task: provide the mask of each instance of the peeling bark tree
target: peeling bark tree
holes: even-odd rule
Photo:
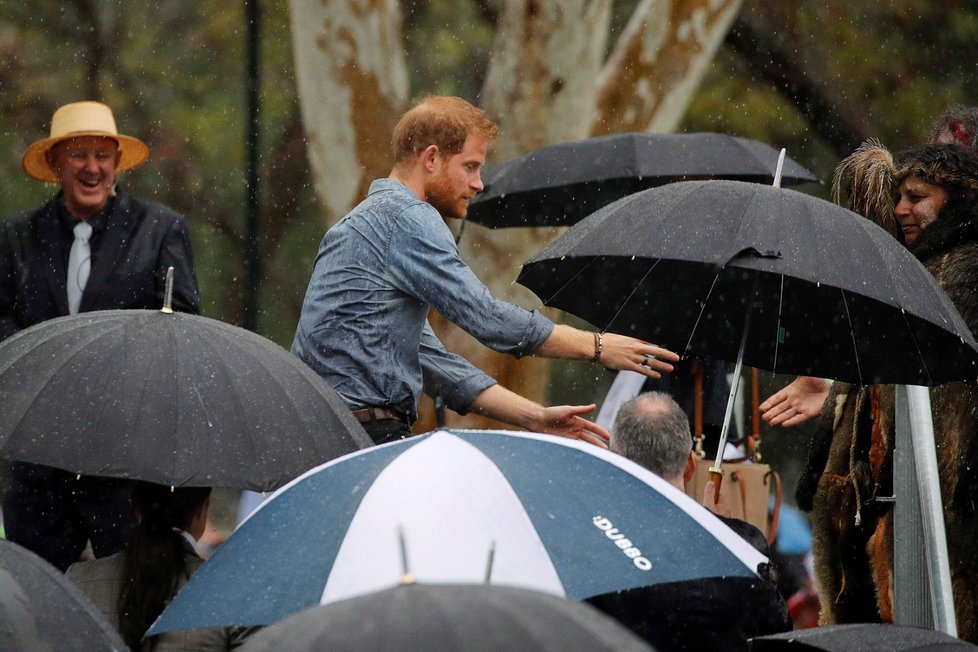
[[[499,123],[501,136],[491,156],[495,161],[512,158],[542,145],[618,131],[671,131],[678,123],[691,96],[744,0],[641,0],[609,57],[605,58],[612,0],[508,0],[500,14],[497,35],[482,95],[482,107]],[[290,0],[299,93],[316,187],[329,224],[362,197],[371,178],[387,174],[391,163],[386,151],[391,127],[406,106],[407,71],[401,46],[399,9],[393,0]],[[460,243],[462,255],[495,295],[530,307],[540,307],[537,298],[512,283],[521,264],[556,234],[553,229],[505,229],[492,231],[470,223]],[[465,356],[511,389],[536,400],[544,399],[547,378],[547,366],[540,360],[517,361],[488,350],[459,329],[434,316],[432,322],[448,348]],[[429,404],[415,430],[428,430],[435,424]],[[482,419],[466,418],[466,426],[490,425]],[[462,418],[449,415],[449,424],[460,425]]]
[[[317,192],[327,224],[341,216],[364,195],[371,179],[387,172],[390,166],[389,135],[407,100],[407,72],[401,40],[401,22],[397,0],[377,0],[369,3],[356,0],[290,0],[290,15],[299,103],[308,142],[309,159]]]

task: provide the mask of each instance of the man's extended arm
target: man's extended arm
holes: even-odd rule
[[[668,372],[673,370],[672,362],[679,361],[679,356],[668,350],[631,337],[610,333],[596,334],[592,332],[580,330],[566,325],[557,324],[547,339],[533,352],[534,356],[559,359],[584,360],[594,360],[609,369],[633,371],[654,378],[661,378],[661,372]]]
[[[513,392],[500,385],[496,384],[481,392],[470,406],[470,410],[479,414],[535,432],[552,434],[574,439],[578,439],[604,447],[610,438],[609,431],[582,417],[596,409],[594,404],[583,406],[556,406],[546,407]]]
[[[672,369],[671,362],[678,361],[678,356],[667,350],[631,337],[610,333],[599,335],[564,325],[554,325],[539,313],[531,312],[495,297],[460,257],[452,235],[434,209],[426,205],[415,205],[398,215],[397,250],[391,252],[390,261],[402,290],[418,299],[493,350],[518,356],[530,354],[541,357],[575,360],[593,360],[598,347],[602,350],[598,362],[609,369],[634,371],[655,378]]]
[[[490,377],[460,356],[446,351],[428,324],[424,325],[420,350],[425,390],[430,395],[440,395],[451,409],[463,414],[471,411],[505,423],[532,431],[552,434],[577,439],[603,446],[610,435],[606,430],[580,416],[594,411],[595,405],[546,407],[523,397],[499,385]]]

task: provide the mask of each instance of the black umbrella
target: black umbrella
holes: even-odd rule
[[[0,539],[0,650],[70,650],[75,649],[128,651],[127,647],[113,627],[84,594],[56,568],[32,552],[16,544]]]
[[[328,649],[337,651],[382,650],[496,651],[500,650],[553,651],[577,650],[642,651],[653,649],[611,618],[585,604],[526,589],[493,585],[416,585],[408,584],[340,602],[313,607],[263,629],[248,640],[242,650],[278,652],[285,649],[296,652]]]
[[[373,444],[343,402],[318,375],[280,346],[249,331],[201,316],[146,310],[121,310],[84,313],[43,322],[0,342],[0,394],[4,400],[0,418],[0,457],[58,467],[74,473],[139,479],[172,485],[236,487],[265,491],[279,486],[313,466]]]
[[[745,648],[747,640],[755,636],[788,631],[793,627],[786,604],[772,579],[713,577],[637,588],[588,598],[586,602],[613,617],[658,650],[736,650]]]
[[[710,470],[719,497],[721,463],[742,363],[776,372],[833,378],[859,384],[887,383],[928,386],[978,376],[978,345],[960,315],[929,272],[895,239],[868,220],[830,202],[780,187],[735,181],[684,181],[632,194],[592,214],[561,235],[525,264],[518,278],[548,305],[566,310],[603,329],[644,338],[685,354],[737,361],[715,464]]]
[[[592,212],[628,194],[675,181],[694,179],[728,179],[771,183],[780,154],[777,150],[756,140],[715,133],[665,134],[639,133],[621,133],[542,147],[524,156],[487,169],[483,179],[487,188],[470,201],[468,219],[492,227],[527,226],[565,226],[573,224]],[[782,184],[818,181],[805,167],[789,159],[782,170]]]
[[[750,646],[751,652],[803,652],[807,651],[844,652],[859,650],[866,652],[899,652],[922,651],[937,652],[946,650],[950,652],[978,649],[978,647],[944,633],[927,629],[889,624],[865,623],[826,626],[754,638]]]
[[[637,336],[686,354],[733,360],[775,372],[826,377],[860,384],[887,383],[931,385],[978,376],[978,343],[933,277],[902,245],[870,221],[832,203],[796,191],[752,183],[718,180],[681,182],[636,193],[598,211],[562,234],[525,264],[517,280],[537,294],[545,304],[563,309],[603,329]]]

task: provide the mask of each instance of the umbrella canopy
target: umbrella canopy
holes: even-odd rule
[[[747,182],[717,180],[681,182],[636,193],[603,208],[562,234],[524,265],[518,279],[548,305],[566,310],[603,329],[640,337],[688,354],[735,361],[743,344],[743,364],[782,373],[812,375],[862,384],[887,383],[931,385],[978,376],[978,345],[960,315],[930,273],[899,243],[875,224],[835,204],[791,190]]]
[[[127,647],[113,627],[83,593],[56,568],[35,554],[16,544],[0,539],[0,650],[64,650],[79,649],[81,641],[85,650],[128,651]]]
[[[750,652],[802,651],[848,652],[852,650],[896,652],[925,651],[933,652],[978,649],[978,647],[939,631],[891,624],[863,623],[825,626],[754,638],[751,642]]]
[[[534,652],[562,652],[573,649],[610,652],[625,651],[639,652],[653,649],[613,619],[587,605],[540,592],[512,587],[480,585],[418,585],[408,584],[327,605],[313,607],[262,630],[250,638],[242,649],[252,652],[289,650],[293,652],[341,651],[428,650],[469,652],[511,650]]]
[[[468,219],[489,227],[530,226],[568,226],[609,203],[634,192],[680,180],[712,178],[772,183],[780,153],[768,145],[755,140],[716,133],[662,134],[644,133],[620,133],[542,147],[520,158],[489,168],[484,175],[485,191],[473,198],[469,206]],[[782,172],[782,184],[818,181],[811,172],[793,160],[787,159]]]
[[[348,409],[327,384],[299,360],[273,342],[246,330],[202,316],[146,310],[95,311],[47,321],[22,331],[0,343],[0,396],[5,397],[0,417],[0,457],[58,467],[74,473],[139,479],[176,486],[220,486],[265,490],[277,487],[312,467],[373,443]]]
[[[271,623],[316,604],[335,601],[390,587],[405,573],[427,583],[479,583],[486,582],[535,589],[577,599],[638,586],[703,577],[757,577],[756,568],[767,559],[683,492],[623,457],[594,446],[552,436],[498,431],[438,431],[427,435],[364,450],[316,468],[281,489],[247,518],[178,594],[151,629],[151,633],[202,626]]]

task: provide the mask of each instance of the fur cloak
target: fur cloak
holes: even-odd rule
[[[815,580],[821,603],[820,624],[892,621],[893,547],[892,503],[884,499],[893,495],[892,466],[894,435],[894,386],[857,386],[835,382],[823,407],[796,496],[800,508],[812,511]],[[978,643],[978,495],[978,383],[969,380],[933,387],[930,392],[959,638]],[[978,204],[970,200],[949,201],[911,250],[933,274],[973,332],[978,332]]]

